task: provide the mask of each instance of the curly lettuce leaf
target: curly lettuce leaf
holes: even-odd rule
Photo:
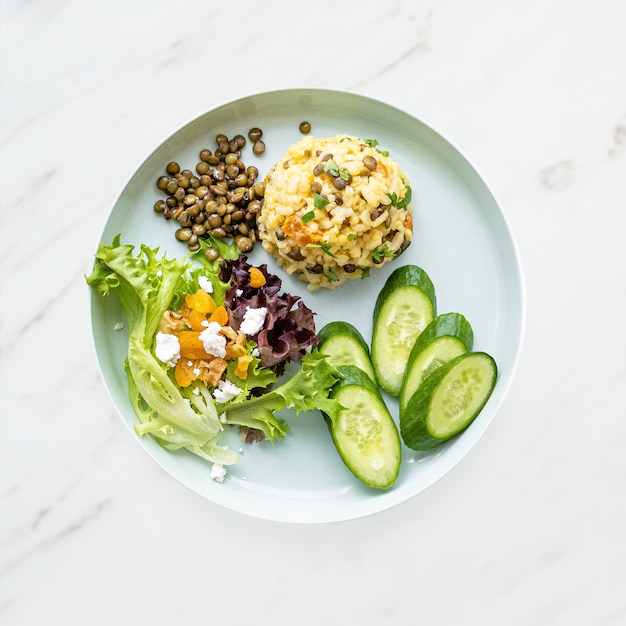
[[[184,447],[193,453],[219,463],[235,463],[238,459],[237,455],[216,444],[223,433],[223,427],[211,397],[199,391],[197,396],[183,390],[175,384],[165,366],[154,357],[152,351],[155,334],[163,314],[180,295],[189,292],[190,280],[197,280],[197,273],[187,273],[191,266],[188,261],[158,257],[158,249],[142,245],[138,254],[134,256],[134,245],[122,245],[118,234],[110,246],[101,243],[96,254],[93,272],[87,279],[87,283],[105,296],[115,291],[119,296],[129,331],[128,353],[125,364],[131,403],[139,419],[135,429],[139,437],[151,433],[165,448],[174,449]]]
[[[224,405],[225,423],[244,425],[262,430],[270,441],[284,437],[287,431],[282,428],[283,421],[278,419],[275,414],[282,409],[293,409],[298,412],[317,409],[330,415],[336,415],[343,407],[335,400],[329,397],[330,390],[340,377],[339,371],[330,364],[325,356],[315,350],[305,354],[300,360],[300,368],[290,379],[265,394],[242,401],[232,401]]]

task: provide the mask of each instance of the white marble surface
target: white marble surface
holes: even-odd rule
[[[1,295],[0,620],[4,625],[167,623],[573,625],[615,626],[626,623],[626,381],[624,319],[626,300],[626,9],[617,0],[434,1],[293,2],[152,2],[138,0],[30,2],[4,0],[1,19]],[[307,526],[260,521],[214,505],[181,487],[140,451],[115,413],[98,372],[91,343],[85,274],[112,201],[138,163],[168,132],[225,100],[264,90],[297,86],[332,87],[377,96],[424,119],[456,143],[490,182],[514,230],[524,264],[529,298],[526,338],[518,373],[497,419],[479,444],[454,471],[424,493],[391,510],[352,522]]]

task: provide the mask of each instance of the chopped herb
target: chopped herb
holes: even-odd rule
[[[361,271],[361,279],[364,279],[369,277],[370,275],[370,268],[359,268]]]
[[[406,184],[405,189],[406,189],[404,201],[406,205],[410,204],[412,197],[412,190],[410,186]]]
[[[393,252],[388,248],[387,244],[380,247],[373,250],[372,254],[374,261],[378,263],[382,261],[385,257],[389,257],[393,256]]]
[[[365,143],[371,147],[376,149],[377,151],[378,152],[384,156],[389,156],[389,151],[382,151],[377,148],[379,144],[378,140],[374,139],[364,139]]]
[[[311,210],[305,214],[301,217],[301,221],[305,224],[309,222],[314,219],[315,215],[315,211]]]
[[[337,281],[340,279],[337,275],[332,269],[328,269],[328,270],[324,272],[324,274],[329,280],[333,281]]]
[[[335,177],[340,177],[344,180],[348,181],[350,178],[350,174],[347,168],[339,168],[336,162],[332,159],[328,159],[324,166],[324,171],[329,173]]]
[[[331,245],[326,242],[322,242],[318,243],[313,243],[307,244],[306,248],[321,248],[325,253],[334,258],[335,258],[335,256],[331,251]]]
[[[353,241],[355,239],[356,235],[353,233],[349,233],[347,237],[348,241]]]
[[[330,201],[319,194],[315,191],[313,191],[314,205],[315,209],[324,209],[329,202]]]
[[[411,199],[412,191],[410,187],[406,185],[405,190],[405,197],[400,200],[395,192],[391,192],[387,195],[390,199],[393,206],[397,208],[406,210]]]

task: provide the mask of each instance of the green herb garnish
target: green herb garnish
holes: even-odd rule
[[[340,177],[347,182],[350,178],[350,174],[348,168],[340,168],[337,164],[333,159],[328,159],[324,166],[324,171],[329,173],[335,177]]]
[[[388,248],[387,244],[384,244],[378,248],[377,248],[372,251],[372,257],[376,263],[380,263],[384,258],[393,256],[394,253]]]
[[[388,195],[391,201],[392,205],[396,208],[406,210],[411,200],[412,194],[411,188],[407,185],[405,188],[405,197],[402,199],[398,198],[397,194],[394,192],[390,192]]]
[[[305,224],[309,222],[314,219],[315,215],[315,211],[311,210],[305,214],[301,217],[301,221]]]
[[[389,151],[382,151],[377,148],[379,144],[378,140],[374,139],[365,139],[364,142],[371,147],[376,149],[377,151],[378,152],[384,156],[389,156]]]
[[[326,242],[322,242],[318,243],[310,243],[305,246],[308,248],[321,248],[325,253],[334,258],[336,258],[334,254],[331,251],[331,245]]]
[[[319,194],[315,191],[313,191],[314,205],[315,209],[324,209],[329,202],[330,201]]]
[[[334,282],[339,280],[339,278],[335,272],[331,269],[329,269],[323,273],[330,280]]]

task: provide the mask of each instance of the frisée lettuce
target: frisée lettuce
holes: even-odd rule
[[[274,442],[287,434],[289,425],[275,414],[282,409],[293,408],[298,412],[311,409],[319,409],[329,413],[336,409],[334,401],[329,399],[329,391],[340,375],[320,353],[301,350],[284,356],[291,360],[299,359],[298,368],[292,378],[279,385],[277,364],[268,367],[253,353],[257,351],[256,342],[250,341],[247,349],[251,354],[245,380],[236,379],[236,362],[230,362],[224,372],[225,380],[235,381],[242,393],[227,402],[217,403],[208,386],[200,380],[192,380],[186,387],[178,384],[172,368],[155,356],[156,336],[165,313],[181,310],[188,295],[196,292],[207,276],[214,287],[213,294],[223,301],[232,283],[219,275],[219,263],[198,265],[186,259],[171,259],[159,254],[159,249],[141,245],[136,255],[134,246],[121,244],[121,235],[117,235],[109,246],[101,242],[98,248],[92,273],[86,278],[88,285],[104,296],[117,293],[126,319],[128,334],[128,352],[124,366],[128,381],[129,398],[138,419],[135,429],[138,436],[153,435],[161,445],[170,450],[183,448],[213,463],[226,465],[238,462],[238,455],[219,443],[227,425],[236,425],[262,433],[262,437]],[[305,316],[307,329],[298,330],[297,320],[303,318],[299,312],[284,331],[307,336],[299,345],[313,345],[318,338],[311,330],[309,316]],[[263,292],[264,301],[272,311],[279,294]],[[252,290],[246,288],[246,297],[253,297]]]

